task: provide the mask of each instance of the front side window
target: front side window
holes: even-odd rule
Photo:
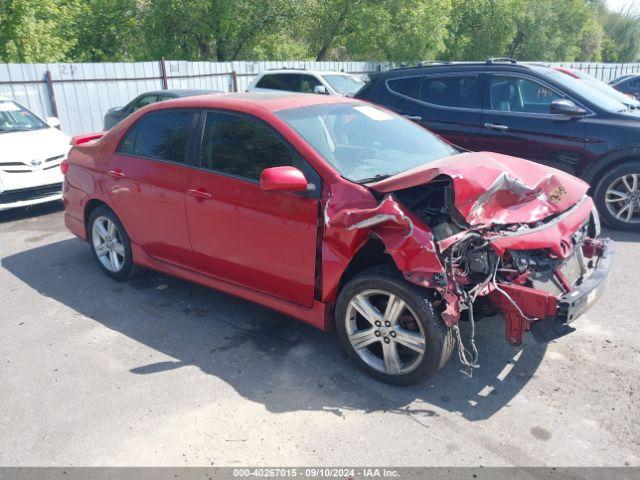
[[[201,155],[201,166],[211,170],[255,181],[259,181],[261,172],[267,168],[279,166],[297,166],[296,158],[286,144],[270,129],[258,121],[242,116],[218,112],[207,113],[203,136]]]
[[[118,149],[122,153],[154,159],[182,163],[186,162],[188,140],[193,129],[196,115],[193,111],[181,110],[170,110],[147,114],[141,118],[131,131],[130,130]]]
[[[563,98],[561,96],[545,86],[539,83],[528,79],[509,76],[492,76],[490,83],[490,95],[491,109],[499,111],[533,113],[546,114],[550,113],[550,106],[553,101]]]
[[[457,150],[432,133],[403,117],[368,104],[354,103],[325,104],[282,110],[275,113],[290,126],[321,156],[342,176],[354,182],[365,183],[391,176],[428,163],[437,159],[457,154]]]
[[[323,75],[323,77],[331,86],[334,90],[343,95],[352,96],[360,90],[365,83],[361,80],[350,75],[328,74]]]
[[[13,101],[7,100],[4,101],[0,100],[0,133],[36,130],[49,127],[49,126],[28,110]]]
[[[313,93],[314,87],[322,85],[318,79],[311,75],[297,75],[299,83],[296,89],[295,87],[295,91],[306,93]]]

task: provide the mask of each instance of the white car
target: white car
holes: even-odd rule
[[[362,80],[355,76],[347,73],[327,71],[316,71],[301,69],[285,69],[281,70],[270,70],[259,74],[247,89],[248,92],[255,91],[290,91],[302,93],[313,93],[344,96],[353,96],[365,84]]]
[[[27,206],[61,199],[63,176],[61,170],[61,162],[65,159],[70,147],[69,138],[58,129],[59,121],[53,116],[44,120],[15,101],[0,96],[0,210]]]

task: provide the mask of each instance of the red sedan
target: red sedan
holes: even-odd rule
[[[464,153],[405,118],[360,101],[319,95],[249,93],[198,96],[158,103],[139,110],[107,133],[75,137],[64,169],[65,224],[77,236],[89,242],[100,269],[116,280],[126,280],[143,268],[161,271],[257,302],[325,330],[336,329],[342,345],[359,364],[378,379],[397,384],[414,383],[442,368],[457,345],[461,362],[469,368],[477,367],[477,352],[472,334],[464,339],[457,326],[463,314],[474,327],[474,313],[494,314],[498,308],[505,316],[507,341],[518,345],[527,330],[540,340],[555,338],[572,330],[568,324],[585,311],[602,291],[613,259],[610,241],[598,239],[600,225],[585,183],[563,172],[509,156],[490,153]]]

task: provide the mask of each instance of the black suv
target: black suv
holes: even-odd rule
[[[437,63],[396,69],[371,76],[371,81],[357,93],[355,97],[384,106],[408,117],[442,136],[452,143],[468,150],[497,152],[524,158],[561,169],[584,179],[592,185],[592,193],[604,223],[614,228],[640,232],[640,110],[631,110],[628,106],[575,78],[559,71],[539,65],[519,63],[513,60],[498,59],[480,63]]]

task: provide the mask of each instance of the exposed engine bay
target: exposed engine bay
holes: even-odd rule
[[[586,284],[607,250],[612,251],[606,240],[597,239],[600,229],[598,217],[591,199],[586,195],[587,185],[571,177],[575,185],[563,185],[561,175],[548,175],[531,186],[504,172],[487,168],[478,181],[448,172],[433,172],[427,182],[400,182],[378,189],[372,188],[379,205],[368,209],[332,210],[329,205],[325,212],[325,225],[360,231],[364,229],[380,238],[399,269],[408,281],[437,292],[437,304],[445,324],[454,330],[461,363],[470,370],[478,367],[478,353],[475,343],[475,316],[488,315],[501,311],[506,321],[506,338],[510,344],[519,345],[525,332],[532,331],[537,340],[549,341],[573,330],[567,324],[586,310],[601,290],[602,272],[597,273],[590,285]],[[470,323],[470,337],[464,342],[457,324],[465,317]]]

